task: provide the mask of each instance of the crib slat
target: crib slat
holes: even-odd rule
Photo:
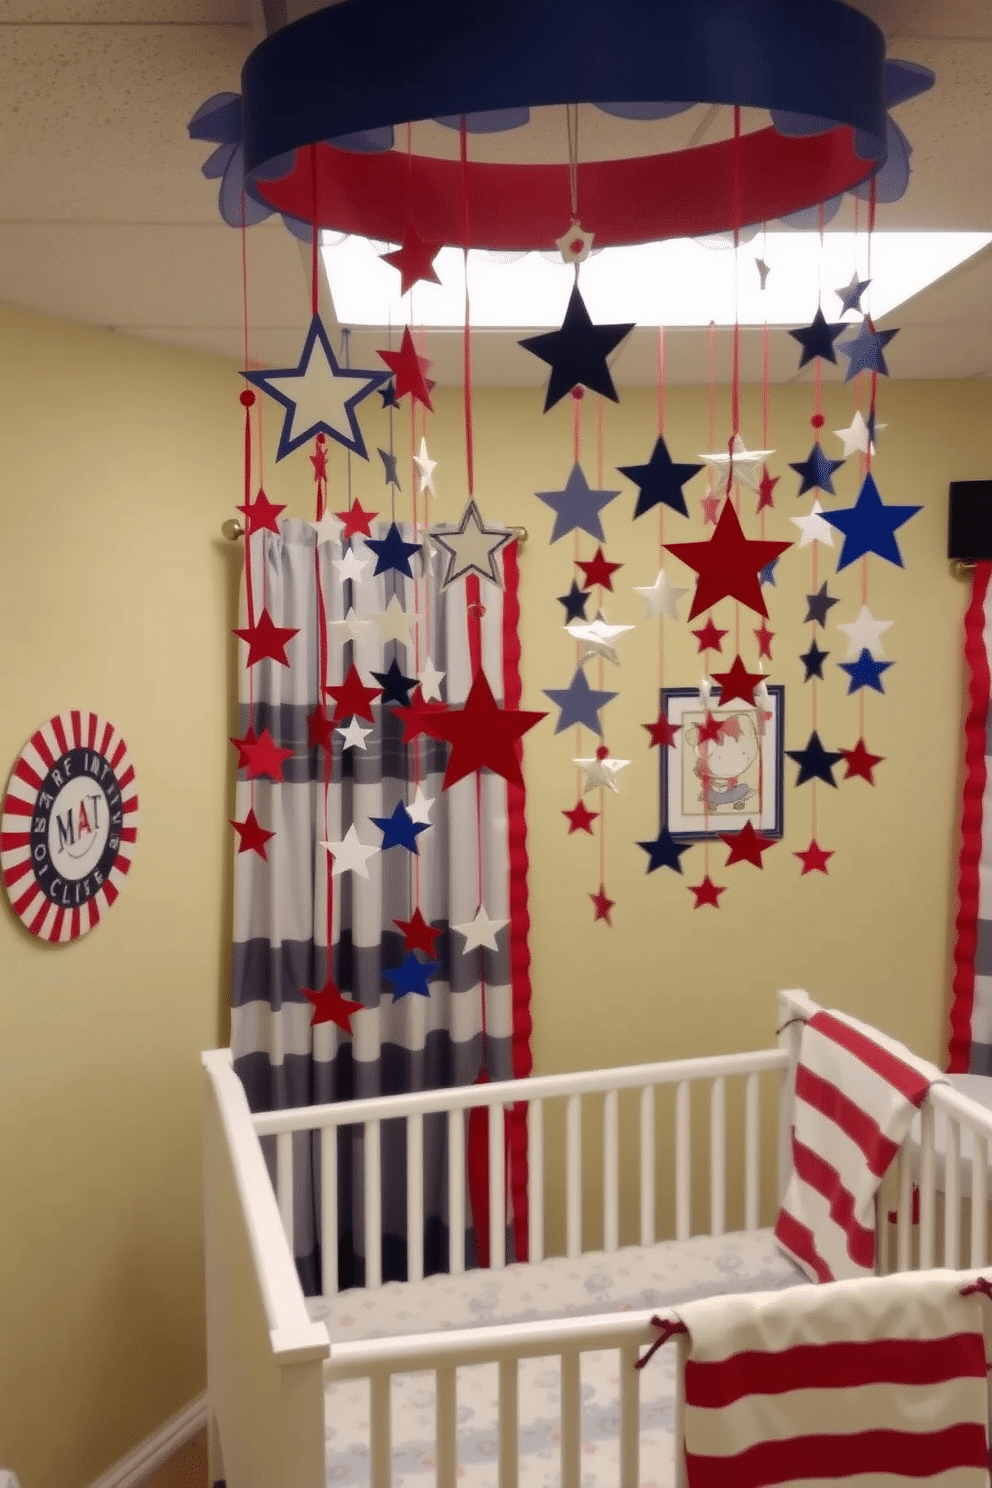
[[[456,1483],[457,1463],[456,1428],[457,1418],[456,1375],[455,1366],[440,1366],[435,1370],[436,1386],[436,1479],[438,1484]]]
[[[905,1144],[901,1147],[897,1160],[897,1182],[898,1186],[896,1250],[896,1271],[901,1272],[911,1270],[912,1211],[912,1178],[910,1154]]]
[[[498,1411],[499,1426],[498,1449],[498,1488],[517,1488],[519,1455],[518,1408],[518,1371],[516,1357],[499,1360]]]
[[[935,1163],[934,1140],[934,1109],[925,1099],[921,1108],[921,1136],[919,1206],[920,1219],[919,1223],[920,1269],[932,1269],[934,1265],[935,1237]]]
[[[619,1142],[618,1091],[612,1090],[605,1093],[603,1111],[603,1198],[604,1206],[603,1229],[603,1248],[606,1253],[616,1252],[619,1247]]]
[[[577,1352],[572,1351],[561,1354],[561,1478],[562,1488],[580,1488],[581,1418],[580,1358]]]
[[[566,1097],[566,1252],[568,1259],[577,1258],[581,1253],[581,1232],[582,1184],[581,1161],[581,1098],[577,1094]]]
[[[294,1254],[294,1224],[293,1220],[294,1200],[293,1173],[293,1132],[279,1133],[276,1138],[276,1185],[279,1211],[284,1231],[291,1254]]]
[[[391,1393],[391,1376],[387,1373],[375,1372],[370,1377],[370,1488],[391,1488],[392,1478]]]
[[[970,1264],[972,1268],[985,1267],[988,1259],[987,1210],[988,1196],[988,1143],[986,1139],[973,1135],[974,1146],[972,1160],[971,1206]]]
[[[504,1139],[505,1128],[504,1107],[500,1105],[493,1105],[489,1107],[488,1120],[489,1251],[491,1269],[503,1269],[505,1265],[505,1172]]]
[[[639,1391],[640,1372],[635,1366],[640,1352],[637,1344],[626,1344],[620,1347],[620,1483],[637,1485],[640,1481],[639,1462],[640,1428]]]
[[[377,1120],[364,1122],[364,1205],[365,1227],[365,1287],[378,1288],[381,1282],[381,1122]]]
[[[676,1105],[675,1155],[676,1161],[676,1240],[687,1240],[691,1233],[691,1171],[690,1088],[687,1080],[677,1084]]]
[[[457,1275],[463,1274],[465,1269],[465,1171],[466,1159],[463,1108],[450,1109],[447,1114],[448,1157],[448,1198],[449,1274]]]
[[[528,1209],[528,1257],[531,1264],[542,1261],[544,1253],[544,1143],[543,1100],[530,1100],[527,1109],[529,1198]]]
[[[712,1082],[710,1104],[710,1172],[711,1180],[710,1233],[716,1237],[725,1233],[725,1199],[726,1131],[725,1108],[725,1079],[717,1076]]]
[[[946,1148],[945,1155],[945,1168],[944,1243],[943,1266],[953,1269],[960,1267],[960,1221],[961,1199],[960,1164],[960,1127],[956,1119],[945,1115]]]
[[[423,1116],[417,1113],[406,1117],[407,1219],[407,1279],[413,1281],[423,1280],[424,1248],[424,1214],[423,1191],[424,1172],[423,1155]]]
[[[656,1234],[655,1161],[655,1090],[653,1086],[644,1086],[640,1095],[640,1243],[643,1248],[655,1244]],[[622,1475],[623,1482],[629,1480]]]
[[[321,1258],[322,1292],[325,1297],[336,1296],[338,1289],[338,1219],[337,1215],[338,1153],[338,1127],[326,1126],[320,1129],[321,1195]]]
[[[759,1077],[755,1072],[746,1077],[745,1090],[744,1144],[745,1150],[745,1212],[744,1227],[747,1232],[758,1229],[759,1217],[760,1172],[759,1167],[760,1137],[759,1112]]]

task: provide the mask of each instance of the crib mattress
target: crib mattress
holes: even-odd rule
[[[459,1277],[435,1276],[416,1283],[389,1283],[376,1290],[355,1289],[330,1299],[308,1298],[310,1317],[326,1323],[332,1343],[462,1328],[667,1307],[721,1293],[779,1290],[808,1280],[777,1249],[768,1230],[719,1237],[703,1236],[608,1254],[596,1251],[575,1259],[552,1258],[534,1266],[512,1264],[501,1271],[476,1270]],[[560,1482],[558,1358],[522,1360],[519,1373],[520,1488],[550,1488]],[[583,1488],[615,1488],[619,1480],[618,1406],[620,1360],[614,1350],[582,1355]],[[479,1365],[458,1370],[458,1480],[466,1488],[497,1488],[496,1365]],[[392,1400],[395,1488],[423,1488],[434,1481],[434,1377],[421,1373],[395,1377]],[[369,1480],[369,1394],[366,1380],[329,1385],[325,1396],[327,1485],[366,1485]],[[662,1348],[641,1376],[641,1488],[660,1488],[673,1482],[673,1417],[675,1349]]]

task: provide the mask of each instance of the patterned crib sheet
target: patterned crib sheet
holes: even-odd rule
[[[576,1259],[552,1258],[534,1266],[514,1264],[501,1271],[475,1270],[460,1277],[434,1276],[415,1284],[389,1283],[376,1290],[355,1289],[330,1299],[308,1298],[310,1317],[326,1322],[331,1342],[647,1309],[659,1310],[703,1297],[742,1291],[774,1290],[805,1283],[806,1279],[776,1248],[769,1230],[720,1237],[702,1236],[607,1254],[595,1251]],[[519,1370],[520,1488],[556,1488],[560,1481],[560,1375],[557,1357],[522,1360]],[[619,1480],[619,1357],[615,1350],[582,1355],[582,1488],[615,1488]],[[479,1365],[458,1370],[458,1479],[465,1488],[497,1488],[497,1366]],[[434,1376],[421,1373],[395,1377],[392,1398],[395,1488],[425,1488],[434,1481]],[[329,1385],[325,1405],[327,1484],[359,1488],[369,1483],[369,1392],[366,1380]],[[667,1488],[674,1480],[672,1437],[675,1349],[662,1348],[641,1376],[641,1488]]]

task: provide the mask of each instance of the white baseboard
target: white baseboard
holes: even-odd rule
[[[183,1446],[197,1435],[207,1425],[207,1396],[205,1391],[140,1443],[91,1484],[89,1488],[140,1488],[155,1471],[164,1464]]]

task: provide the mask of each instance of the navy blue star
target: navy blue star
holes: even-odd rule
[[[799,659],[804,663],[805,669],[804,683],[813,678],[823,679],[822,663],[830,653],[819,648],[814,639],[808,652],[801,655]]]
[[[826,582],[824,582],[816,594],[807,594],[808,609],[804,623],[813,623],[823,626],[827,625],[827,619],[830,608],[839,602],[837,598],[828,595]]]
[[[430,995],[429,982],[440,970],[442,964],[438,961],[421,962],[413,951],[408,951],[402,965],[396,968],[382,971],[383,977],[394,984],[394,1002],[412,992],[425,997]]]
[[[408,543],[403,540],[398,525],[394,522],[390,526],[385,539],[377,539],[365,538],[366,544],[376,555],[375,576],[392,569],[408,577],[413,577],[409,561],[412,556],[420,551],[421,544],[415,543]]]
[[[544,408],[545,412],[570,393],[575,386],[581,385],[615,402],[619,400],[606,360],[608,356],[634,327],[635,323],[594,326],[576,284],[572,290],[561,329],[521,339],[518,344],[552,367]]]
[[[760,586],[769,585],[773,587],[777,587],[775,574],[780,558],[775,558],[759,571]]]
[[[577,582],[573,579],[569,593],[558,597],[558,602],[563,605],[566,615],[566,624],[579,620],[586,621],[586,604],[590,596],[588,591],[583,591],[578,587]]]
[[[872,322],[866,318],[860,325],[855,336],[836,347],[850,360],[845,377],[845,383],[864,371],[869,371],[889,375],[884,355],[884,348],[898,333],[898,329],[877,332]]]
[[[854,507],[823,512],[824,519],[844,534],[844,541],[838,563],[838,572],[865,554],[874,553],[900,567],[904,566],[899,548],[894,535],[895,531],[921,510],[920,506],[885,505],[881,500],[873,476],[869,473],[865,478]]]
[[[396,394],[395,383],[390,376],[390,380],[382,387],[378,391],[382,401],[382,409],[400,406],[399,400]]]
[[[829,752],[824,749],[818,734],[814,729],[804,750],[784,751],[799,767],[799,773],[795,782],[797,786],[813,779],[820,779],[836,788],[836,782],[833,777],[832,770],[843,757],[842,752]]]
[[[385,475],[385,483],[395,487],[398,491],[401,487],[397,472],[397,455],[379,448],[378,452],[383,462]]]
[[[550,540],[552,544],[566,534],[581,529],[599,542],[605,541],[605,535],[599,514],[602,508],[618,496],[620,491],[592,490],[580,466],[576,461],[562,490],[537,492],[536,497],[555,512],[555,520]]]
[[[801,478],[801,485],[798,493],[800,497],[811,489],[818,489],[830,494],[835,494],[832,478],[833,472],[843,464],[843,460],[832,460],[825,455],[820,444],[816,443],[812,448],[810,454],[805,462],[790,462],[790,466]]]
[[[873,404],[865,421],[870,443],[877,446],[876,427],[876,410]]]
[[[876,660],[866,647],[855,662],[845,662],[839,663],[840,668],[849,674],[848,695],[867,687],[880,693],[885,693],[881,681],[881,674],[891,666],[892,662]]]
[[[818,307],[813,322],[806,328],[789,331],[789,335],[799,342],[802,348],[802,353],[799,365],[800,369],[815,358],[820,358],[836,364],[834,342],[846,327],[844,323],[827,324],[822,309]]]
[[[597,711],[618,695],[614,692],[595,690],[591,689],[582,668],[578,667],[568,688],[562,689],[542,690],[561,711],[555,733],[559,733],[574,724],[582,724],[602,737],[603,731]]]
[[[667,867],[682,874],[681,855],[693,845],[689,842],[677,843],[670,833],[668,827],[664,826],[660,831],[658,837],[652,841],[641,841],[636,844],[648,854],[647,874],[661,867]]]
[[[382,691],[381,703],[386,704],[392,702],[397,703],[404,707],[410,707],[410,692],[418,685],[419,679],[403,675],[394,657],[387,672],[381,673],[373,672],[372,674],[381,685]]]
[[[672,462],[664,437],[658,437],[649,462],[643,465],[616,468],[640,488],[634,512],[635,519],[659,504],[664,504],[683,515],[689,515],[682,487],[691,478],[703,468],[702,464]]]
[[[859,280],[855,271],[849,284],[835,291],[841,302],[841,313],[854,312],[863,313],[860,301],[863,294],[871,282],[870,278],[863,281]]]
[[[383,832],[383,838],[380,850],[384,852],[395,845],[407,848],[410,852],[419,856],[419,851],[416,840],[419,834],[429,829],[430,823],[414,822],[405,804],[401,802],[396,805],[391,816],[387,818],[369,818]]]

